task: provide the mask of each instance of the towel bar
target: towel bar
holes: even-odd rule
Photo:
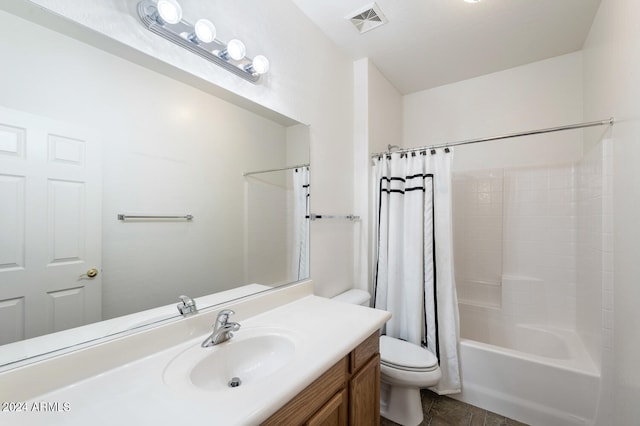
[[[360,220],[360,217],[355,215],[326,215],[314,214],[310,214],[311,215],[307,216],[310,220],[327,219],[344,219],[352,221],[355,221]]]
[[[188,214],[188,215],[179,216],[163,215],[132,215],[118,214],[116,219],[123,221],[129,219],[184,219],[190,222],[193,218],[193,215]]]

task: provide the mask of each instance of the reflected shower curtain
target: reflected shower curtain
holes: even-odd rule
[[[299,167],[293,170],[293,196],[294,200],[293,205],[293,246],[291,264],[291,276],[296,278],[297,280],[304,279],[309,277],[309,167]]]
[[[440,394],[460,392],[460,381],[457,345],[459,338],[458,309],[453,270],[452,244],[451,187],[451,167],[453,152],[436,151],[431,153],[393,154],[374,159],[373,178],[374,223],[376,234],[376,262],[374,280],[374,299],[376,308],[388,310],[394,315],[385,326],[382,333],[424,346],[437,357],[442,371],[442,378],[433,390]]]

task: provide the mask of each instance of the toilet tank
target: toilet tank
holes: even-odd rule
[[[352,304],[360,305],[369,307],[369,304],[371,296],[367,291],[359,289],[351,289],[336,296],[331,299]]]

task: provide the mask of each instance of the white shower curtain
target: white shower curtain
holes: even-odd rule
[[[293,246],[291,264],[291,276],[299,280],[309,277],[309,167],[299,167],[293,170],[293,196],[294,200],[293,207]]]
[[[460,393],[460,381],[458,355],[459,326],[458,321],[458,309],[453,270],[451,198],[451,165],[453,153],[438,150],[431,153],[393,154],[374,159],[373,172],[373,196],[375,217],[376,253],[374,292],[375,307],[390,311],[393,316],[383,330],[385,334],[424,346],[438,358],[442,373],[441,381],[432,389],[440,394]]]

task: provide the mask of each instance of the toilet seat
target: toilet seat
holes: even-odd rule
[[[415,344],[395,338],[384,335],[380,337],[380,349],[381,365],[387,366],[394,369],[411,372],[427,372],[432,371],[438,368],[438,360],[430,351]]]

